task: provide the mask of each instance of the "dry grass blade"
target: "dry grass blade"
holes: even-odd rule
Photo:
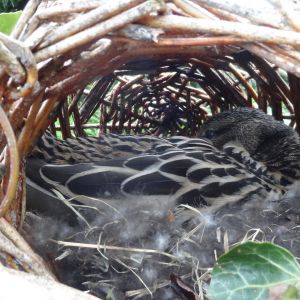
[[[54,242],[58,244],[59,245],[71,247],[85,248],[94,249],[100,249],[106,251],[104,250],[119,251],[130,252],[141,253],[157,255],[161,255],[169,258],[173,260],[179,259],[175,256],[171,254],[161,251],[154,249],[134,248],[122,247],[106,245],[96,244],[91,244],[81,243],[71,242],[61,241],[51,240]]]

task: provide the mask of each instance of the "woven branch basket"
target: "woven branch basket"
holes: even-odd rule
[[[1,155],[6,171],[2,179],[0,213],[0,263],[11,268],[19,269],[55,280],[49,268],[30,248],[15,229],[20,229],[25,211],[25,185],[24,162],[37,140],[47,128],[63,138],[110,132],[134,134],[171,135],[194,135],[209,115],[238,106],[251,106],[258,107],[300,131],[300,7],[298,1],[279,1],[263,0],[259,1],[187,0],[87,0],[53,1],[30,0],[11,35],[0,34],[0,121],[1,125],[0,138]]]

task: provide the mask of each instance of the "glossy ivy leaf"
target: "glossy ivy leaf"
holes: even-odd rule
[[[10,34],[19,18],[21,14],[21,11],[17,11],[19,12],[7,13],[1,13],[0,16],[0,32],[2,32],[6,34]]]
[[[269,299],[269,289],[275,286],[284,284],[289,285],[299,284],[300,276],[300,267],[295,258],[290,252],[283,248],[270,243],[260,243],[248,242],[235,247],[227,253],[219,258],[217,263],[213,270],[211,283],[208,292],[209,299],[214,300],[265,300]]]

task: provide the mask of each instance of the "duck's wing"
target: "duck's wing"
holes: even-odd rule
[[[220,151],[213,146],[210,141],[198,138],[193,139],[176,137],[156,146],[155,151],[151,147],[151,151],[126,158],[69,165],[69,164],[60,165],[46,163],[40,166],[38,172],[40,185],[51,186],[59,191],[67,197],[75,197],[84,203],[87,196],[101,200],[110,201],[116,200],[124,202],[124,199],[138,201],[170,201],[171,205],[186,204],[198,207],[205,206],[221,206],[227,203],[232,203],[245,200],[254,195],[266,194],[271,190],[280,191],[274,184],[266,169],[253,160],[243,148],[230,145],[225,147],[224,151]],[[28,177],[32,177],[31,161],[28,160]]]
[[[65,140],[59,140],[49,132],[46,132],[38,142],[32,154],[33,157],[36,157],[50,163],[66,163],[70,164],[102,161],[110,159],[126,158],[146,153],[157,153],[176,147],[175,142],[187,139],[186,137],[175,137],[167,139],[151,136],[136,136],[128,135],[106,134],[102,134],[98,137],[87,137],[83,138],[79,137],[75,138],[69,138]]]

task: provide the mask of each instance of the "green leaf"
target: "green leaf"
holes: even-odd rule
[[[216,300],[267,300],[269,293],[269,288],[277,285],[284,284],[292,285],[299,283],[300,273],[300,267],[295,258],[290,252],[283,248],[270,243],[260,243],[248,242],[235,247],[226,254],[219,258],[216,265],[213,270],[211,283],[208,292],[209,299]]]
[[[18,20],[22,12],[20,11],[16,11],[18,12],[8,13],[1,13],[0,16],[0,32],[2,32],[6,34],[10,34]]]

